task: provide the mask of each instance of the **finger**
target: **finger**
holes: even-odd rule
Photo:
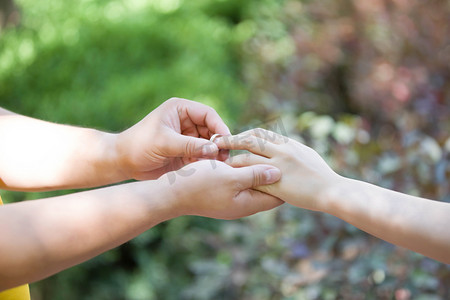
[[[220,134],[225,135],[231,135],[229,128],[225,124],[217,112],[212,108],[206,105],[196,102],[188,100],[179,101],[178,105],[178,109],[180,117],[187,116],[195,125],[200,126],[204,126],[208,128],[211,132]]]
[[[242,134],[249,134],[263,139],[269,142],[276,144],[284,144],[288,142],[289,138],[272,131],[261,128],[254,128],[241,133]]]
[[[196,126],[197,128],[197,130],[200,136],[201,137],[209,140],[210,138],[213,134],[209,129],[209,128],[202,126]]]
[[[172,149],[169,151],[170,155],[169,156],[183,157],[206,158],[215,158],[219,155],[219,151],[218,146],[206,139],[177,134],[177,135],[170,139],[168,137],[168,143],[167,147]]]
[[[204,138],[209,140],[212,134],[207,127],[202,126],[198,126],[194,124],[189,120],[190,121],[184,121],[185,124],[181,126],[182,130],[181,129],[181,134],[190,136],[195,137],[199,137]]]
[[[262,192],[256,190],[248,189],[238,194],[235,198],[242,210],[248,212],[248,216],[254,214],[258,212],[270,210],[283,204],[285,202],[278,198]]]
[[[269,165],[263,165],[259,164],[261,165],[256,165],[233,169],[234,175],[233,179],[238,187],[239,190],[243,190],[263,185],[271,184],[277,182],[281,177],[281,172],[279,169]]]
[[[224,162],[231,166],[237,168],[249,166],[259,164],[270,164],[270,159],[269,159],[265,157],[256,155],[249,153],[245,154],[242,154],[231,157]]]
[[[229,152],[229,150],[219,149],[219,154],[217,158],[219,160],[224,162],[225,161],[230,157]]]
[[[190,121],[185,121],[182,123],[190,123],[188,124],[182,124],[181,127],[181,134],[184,135],[195,137],[200,137],[200,134],[196,125],[195,125],[189,120]]]
[[[268,141],[263,139],[247,133],[248,134],[241,134],[233,136],[224,136],[216,138],[214,142],[216,143],[219,149],[240,150],[246,150],[259,155],[267,157],[271,157],[275,156],[278,151],[276,145]]]

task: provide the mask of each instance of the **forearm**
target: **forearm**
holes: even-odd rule
[[[295,206],[307,209],[322,211],[336,216],[375,236],[397,245],[405,247],[443,262],[450,263],[450,204],[406,195],[385,189],[363,182],[344,178],[335,173],[319,155],[316,151],[300,143],[264,129],[256,129],[231,137],[225,136],[215,140],[220,149],[239,150],[248,150],[254,154],[238,155],[227,161],[231,166],[238,167],[266,163],[278,167],[282,173],[281,180],[273,185],[257,187],[261,191],[273,195]]]
[[[450,208],[449,204],[408,195],[392,191],[363,182],[349,179],[344,179],[343,181],[326,190],[322,198],[324,204],[323,210],[342,219],[359,228],[371,234],[389,242],[409,249],[446,263],[450,263]]]
[[[176,210],[172,204],[174,199],[166,186],[159,181],[148,181],[115,186],[58,197],[6,205],[0,208],[0,218],[2,226],[0,230],[0,290],[28,282],[32,282],[46,277],[69,267],[80,263],[129,240],[157,224],[173,217]]]
[[[0,108],[0,187],[5,189],[30,191],[35,190],[50,190],[72,188],[84,188],[104,185],[121,181],[127,179],[117,166],[117,159],[114,145],[116,135],[103,132],[97,130],[56,124],[30,118],[5,111]]]

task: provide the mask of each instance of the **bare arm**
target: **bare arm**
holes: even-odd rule
[[[47,190],[77,187],[89,187],[98,186],[120,181],[126,179],[118,167],[116,153],[113,151],[116,135],[85,128],[56,124],[31,118],[10,112],[0,108],[0,188],[16,190]]]
[[[96,187],[129,179],[154,179],[169,171],[175,170],[199,158],[213,158],[226,159],[227,155],[220,155],[217,146],[209,141],[210,136],[216,133],[229,134],[229,130],[220,117],[213,109],[205,105],[184,99],[172,98],[165,102],[139,122],[127,130],[118,134],[112,134],[92,129],[51,123],[16,114],[0,108],[0,188],[25,191]]]
[[[296,141],[262,129],[257,129],[232,137],[223,137],[217,140],[218,148],[248,150],[258,155],[246,154],[230,158],[228,163],[235,167],[248,166],[256,163],[270,164],[282,170],[282,177],[280,181],[270,186],[259,187],[258,190],[271,194],[293,205],[303,208],[325,212],[336,216],[371,234],[392,243],[409,249],[446,263],[450,263],[450,204],[412,196],[392,191],[360,181],[348,179],[336,174],[314,150]]]
[[[0,290],[14,287],[24,283],[36,281],[93,257],[130,239],[147,229],[173,216],[170,210],[170,201],[166,201],[167,193],[157,186],[157,182],[147,182],[122,185],[58,197],[11,204],[7,204],[0,208],[0,218],[2,225],[0,229]],[[155,195],[152,199],[146,194],[150,192]]]
[[[283,203],[278,199],[250,188],[257,185],[276,182],[280,176],[280,171],[270,166],[254,166],[247,168],[234,169],[222,162],[205,160],[188,165],[180,173],[171,172],[154,181],[145,181],[119,185],[57,197],[4,205],[0,207],[0,291],[29,282],[35,281],[82,262],[123,243],[161,222],[182,215],[197,215],[215,218],[230,219],[242,217],[275,207]],[[267,178],[267,170],[272,170],[272,178]]]
[[[333,185],[328,187],[321,197],[323,211],[338,217],[371,234],[389,242],[412,250],[445,263],[450,263],[450,204],[408,195],[382,188],[365,182],[349,179],[344,179],[339,186]]]

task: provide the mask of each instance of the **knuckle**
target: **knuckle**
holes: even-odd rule
[[[217,114],[217,111],[213,108],[209,106],[205,105],[208,112],[208,113]]]
[[[259,186],[262,182],[262,174],[261,172],[257,172],[257,171],[254,167],[252,171],[253,173],[253,182],[252,186],[257,187],[255,186]]]
[[[265,134],[266,130],[262,128],[258,127],[260,128],[256,128],[255,127],[254,132],[256,135],[261,135]]]
[[[250,135],[246,135],[248,136],[244,136],[242,140],[242,144],[250,148],[252,148],[254,145],[256,140],[254,136]]]
[[[172,97],[170,98],[165,102],[171,103],[178,102],[182,99],[176,97]]]
[[[190,139],[188,140],[187,140],[184,146],[184,149],[185,155],[191,155],[194,149],[194,145],[195,146],[192,140]]]
[[[181,106],[181,105],[185,100],[181,98],[173,97],[172,97],[167,100],[166,100],[164,104],[166,104],[170,106],[176,107]]]

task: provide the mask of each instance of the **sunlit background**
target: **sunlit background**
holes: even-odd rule
[[[450,5],[448,1],[390,0],[353,0],[295,1],[289,0],[77,0],[0,0],[0,106],[27,115],[55,122],[94,127],[108,131],[120,131],[132,125],[165,100],[174,96],[192,99],[213,106],[236,133],[254,126],[268,127],[300,140],[316,149],[338,173],[410,194],[450,202]],[[278,209],[236,221],[220,221],[197,217],[183,217],[162,224],[120,247],[50,278],[31,285],[33,299],[150,299],[244,299],[249,300],[282,299],[450,299],[450,266],[383,242],[331,216],[302,210],[285,205]],[[1,191],[5,202],[47,197],[56,193],[16,193]]]

